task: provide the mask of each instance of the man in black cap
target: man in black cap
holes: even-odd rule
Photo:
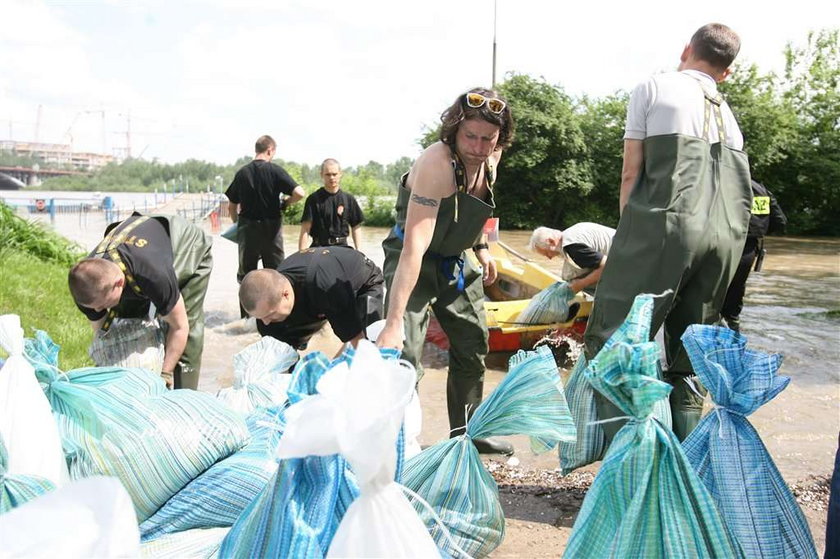
[[[345,246],[306,249],[287,257],[277,270],[263,269],[252,271],[242,281],[239,292],[240,304],[256,320],[260,335],[273,337],[299,349],[305,348],[310,338],[328,321],[339,340],[354,346],[365,337],[365,328],[383,317],[384,278],[380,269],[362,253]]]

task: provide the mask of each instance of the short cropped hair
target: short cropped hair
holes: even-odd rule
[[[243,279],[240,285],[239,292],[239,298],[241,306],[249,313],[253,312],[261,301],[273,306],[280,302],[282,295],[282,291],[285,285],[290,283],[288,279],[274,269],[267,269],[263,268],[249,272]]]
[[[68,274],[68,284],[71,295],[76,303],[84,307],[90,306],[107,293],[121,273],[119,267],[112,262],[103,258],[90,257],[82,260],[72,267]]]
[[[332,158],[328,158],[323,161],[321,165],[320,172],[323,173],[326,165],[330,164],[334,164],[339,167],[339,170],[341,170],[341,167],[339,163],[336,159]]]
[[[459,125],[465,120],[480,119],[500,127],[496,150],[509,147],[512,142],[515,128],[510,106],[505,99],[493,90],[482,88],[474,88],[459,96],[452,105],[441,114],[441,121],[440,140],[447,145],[454,146]],[[486,103],[478,108],[469,107],[466,102],[466,96],[470,93],[478,93],[488,98],[496,98],[505,102],[506,106],[500,114],[496,114],[490,111]]]
[[[730,67],[740,50],[740,37],[731,29],[725,25],[717,23],[710,23],[698,29],[692,37],[690,43],[695,56],[699,59],[708,63],[719,71],[724,71]]]
[[[554,238],[558,236],[558,234],[562,235],[562,231],[559,230],[541,226],[534,230],[528,244],[528,249],[533,252],[537,249],[541,249],[546,250],[550,248],[547,242],[548,238]]]
[[[276,148],[276,142],[270,135],[264,135],[257,139],[255,146],[255,153],[258,154],[265,153],[268,149],[272,148]]]

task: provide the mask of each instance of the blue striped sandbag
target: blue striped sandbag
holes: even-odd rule
[[[682,445],[688,459],[711,494],[727,525],[738,539],[748,557],[759,558],[817,558],[817,551],[805,517],[758,434],[746,417],[786,388],[791,378],[777,374],[783,357],[778,354],[771,355],[747,349],[747,338],[727,328],[702,325],[690,325],[681,338],[695,371],[703,385],[707,388],[716,407],[702,419]]]
[[[8,457],[6,446],[0,434],[0,515],[32,499],[55,489],[55,484],[44,477],[26,475],[7,475]]]
[[[597,422],[606,418],[598,418],[593,388],[585,376],[588,366],[585,356],[581,354],[573,369],[567,384],[566,393],[577,433],[576,440],[571,442],[560,442],[558,450],[561,475],[565,475],[579,468],[603,459],[607,449],[607,445],[602,425]],[[636,297],[627,318],[602,347],[602,351],[620,343],[636,344],[650,341],[650,327],[653,310],[653,295],[643,294]],[[667,399],[654,402],[653,415],[670,430],[672,424],[670,406]],[[661,380],[660,367],[656,367],[655,377]]]
[[[531,298],[526,308],[521,311],[516,320],[517,323],[532,324],[551,324],[565,322],[568,318],[570,304],[576,295],[565,281],[558,281],[543,289]]]
[[[339,524],[349,506],[359,493],[356,481],[346,461],[339,455],[322,457],[312,456],[281,461],[273,476],[263,491],[249,504],[236,521],[221,546],[218,556],[243,558],[260,557],[324,557]],[[290,405],[316,393],[317,382],[330,367],[330,360],[320,352],[313,352],[303,357],[295,367],[292,380],[288,390]]]
[[[211,395],[190,390],[167,391],[161,377],[145,369],[90,368],[61,372],[57,366],[57,348],[45,334],[39,333],[35,340],[27,340],[26,352],[46,393],[56,419],[72,479],[98,475],[117,476],[131,496],[140,522],[144,521],[188,483],[219,460],[227,457],[248,442],[249,434],[243,417],[226,407]]]
[[[141,543],[140,550],[140,557],[151,559],[210,559],[216,557],[223,538],[228,534],[229,528],[216,527],[218,528],[194,529],[165,535],[154,540]]]
[[[259,409],[245,419],[252,438],[247,446],[213,465],[176,494],[152,516],[140,525],[142,541],[149,541],[170,533],[198,528],[221,527],[230,527],[246,507],[265,487],[277,468],[275,453],[283,429],[282,407]]]
[[[499,385],[478,407],[468,423],[465,435],[440,442],[406,461],[402,483],[419,495],[435,510],[457,545],[472,557],[484,557],[500,545],[504,537],[504,517],[495,481],[485,468],[471,439],[500,435],[522,434],[548,441],[572,440],[576,431],[570,416],[558,370],[552,352],[545,346],[535,351],[519,353],[512,358],[508,373]],[[413,504],[428,527],[442,554],[454,556],[457,552],[424,507],[418,503]]]
[[[617,557],[672,558],[680,557],[739,558],[745,556],[735,537],[729,532],[709,493],[689,463],[676,436],[653,415],[656,403],[667,399],[672,387],[656,378],[659,358],[658,343],[645,341],[637,343],[617,343],[600,351],[590,363],[585,374],[591,384],[630,418],[615,436],[577,517],[563,557],[570,558]]]
[[[285,374],[299,359],[297,351],[289,345],[267,335],[234,355],[234,381],[233,386],[219,390],[216,397],[238,411],[248,414],[261,407],[270,407],[284,404],[287,398],[286,391],[290,376]]]

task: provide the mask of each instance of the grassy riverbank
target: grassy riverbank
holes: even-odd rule
[[[19,217],[7,206],[0,203],[0,299],[0,314],[19,314],[26,337],[32,337],[36,329],[45,330],[61,348],[59,355],[59,366],[64,370],[93,364],[86,353],[92,333],[85,318],[74,305],[67,289],[67,272],[72,263],[82,255],[81,250],[61,237]],[[5,357],[5,352],[0,348],[0,353]]]

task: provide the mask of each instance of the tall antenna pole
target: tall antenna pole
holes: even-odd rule
[[[496,53],[497,49],[496,40],[496,33],[497,11],[497,0],[494,0],[494,17],[493,42],[492,65],[492,88],[495,89],[496,81]]]

